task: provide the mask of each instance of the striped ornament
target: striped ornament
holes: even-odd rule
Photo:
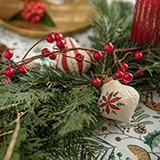
[[[134,13],[134,17],[132,26],[131,35],[132,40],[136,41],[137,42],[149,42],[155,39],[156,41],[155,40],[156,45],[159,41],[160,43],[160,0],[136,0],[136,3]]]
[[[75,51],[71,51],[63,53],[63,56],[61,53],[59,56],[56,64],[56,68],[61,70],[65,72],[76,74],[79,74],[77,75],[82,76],[82,74],[88,71],[91,65],[91,63],[90,63],[92,58],[90,53],[87,51],[77,50],[73,50]],[[79,45],[73,38],[69,37],[68,37],[66,38],[65,39],[66,45],[68,46],[68,50],[70,48],[76,48],[83,47]],[[84,60],[82,61],[77,61],[75,58],[75,56],[78,54],[80,54],[84,56]],[[71,57],[66,57],[69,56]],[[69,58],[72,57],[74,58]],[[87,61],[89,62],[86,62]]]

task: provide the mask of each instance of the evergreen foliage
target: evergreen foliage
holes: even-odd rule
[[[87,137],[93,137],[94,132],[102,121],[98,111],[97,102],[96,90],[91,87],[84,85],[82,80],[78,77],[64,73],[58,70],[54,70],[52,66],[45,66],[38,65],[32,70],[30,70],[29,74],[22,77],[17,77],[17,83],[5,85],[1,83],[0,103],[3,107],[0,111],[0,127],[2,133],[15,129],[15,125],[13,122],[16,118],[16,108],[18,108],[18,113],[28,111],[25,115],[21,117],[20,130],[12,158],[16,157],[16,160],[21,159],[29,160],[32,159],[44,159],[44,157],[49,156],[53,159],[79,159],[87,159],[91,159],[100,148],[104,148],[104,145],[98,143],[96,139],[87,139]],[[1,160],[4,155],[11,136],[6,136],[1,138]],[[84,78],[84,84],[88,81]]]
[[[14,83],[8,84],[0,83],[0,160],[3,159],[12,137],[12,134],[15,129],[16,125],[17,112],[22,114],[22,117],[20,114],[20,127],[11,159],[12,160],[43,160],[49,157],[55,160],[92,160],[104,159],[107,152],[111,148],[111,154],[109,159],[114,159],[114,146],[111,145],[95,136],[95,132],[102,128],[103,120],[100,115],[97,103],[100,94],[99,90],[92,87],[90,85],[93,74],[98,74],[102,72],[102,65],[94,66],[91,70],[91,72],[81,77],[56,70],[51,66],[37,64],[32,67],[26,75],[22,76],[16,75]],[[118,2],[113,2],[110,6],[103,0],[92,0],[96,7],[99,14],[95,20],[94,25],[98,33],[98,36],[90,37],[93,42],[93,47],[100,50],[103,50],[103,44],[107,42],[113,42],[116,48],[140,47],[142,51],[145,50],[145,57],[141,64],[147,72],[145,76],[141,77],[136,75],[132,85],[136,86],[154,88],[160,88],[159,80],[160,78],[160,64],[159,47],[150,46],[146,45],[140,46],[130,40],[130,28],[132,19],[133,7],[130,3]],[[130,54],[127,58],[127,62],[130,66],[129,71],[135,73],[136,69],[135,63],[132,56]],[[108,55],[106,70],[110,67],[113,61],[113,55]],[[117,53],[119,58],[123,57],[122,53]],[[5,136],[1,134],[6,133]]]

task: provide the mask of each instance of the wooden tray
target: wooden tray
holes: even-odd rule
[[[90,26],[92,20],[93,14],[93,7],[89,2],[88,0],[82,0],[76,1],[72,3],[68,3],[61,5],[54,5],[50,3],[46,2],[47,6],[47,11],[56,24],[56,27],[46,27],[40,24],[35,24],[28,22],[27,22],[20,20],[15,20],[11,22],[7,20],[11,17],[11,16],[21,10],[22,4],[21,0],[2,0],[4,1],[0,1],[0,25],[1,25],[9,29],[19,33],[22,35],[26,36],[35,37],[40,37],[50,32],[59,32],[64,34],[68,34],[75,33],[82,31],[88,27]]]

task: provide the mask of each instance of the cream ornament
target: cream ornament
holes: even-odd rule
[[[138,103],[140,97],[137,91],[132,87],[125,85],[121,84],[118,80],[112,80],[107,83],[105,83],[102,87],[102,92],[99,101],[99,108],[101,109],[102,113],[103,116],[107,118],[117,120],[123,122],[130,122],[131,118]]]
[[[56,68],[61,70],[65,72],[69,72],[75,74],[79,74],[77,75],[82,76],[82,74],[88,71],[91,65],[91,63],[90,63],[92,59],[92,58],[89,52],[88,51],[78,50],[72,50],[74,51],[65,52],[64,55],[60,54],[57,61]],[[68,46],[68,50],[70,48],[81,48],[82,46],[77,43],[73,38],[69,37],[68,36],[65,40],[66,44]],[[80,54],[85,57],[84,58],[83,61],[78,61],[75,59],[76,55]],[[66,56],[70,56],[74,58],[70,58]]]

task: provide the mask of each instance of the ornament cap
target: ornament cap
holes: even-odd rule
[[[103,80],[103,84],[105,84],[111,81],[112,80],[114,79],[111,77],[107,77]]]

